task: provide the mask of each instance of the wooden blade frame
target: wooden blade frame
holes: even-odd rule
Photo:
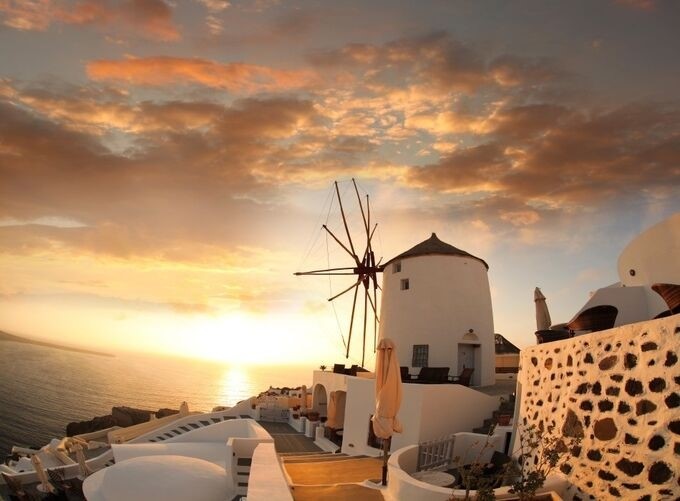
[[[346,358],[349,358],[352,334],[353,334],[359,286],[364,285],[364,308],[362,358],[362,367],[365,362],[366,339],[368,319],[369,303],[374,317],[373,351],[376,351],[377,336],[379,319],[377,308],[377,290],[381,288],[377,281],[377,273],[382,272],[380,262],[376,263],[372,245],[372,240],[377,228],[377,223],[371,228],[370,200],[368,194],[365,201],[366,205],[365,210],[355,179],[351,179],[359,205],[366,238],[366,246],[361,260],[357,254],[351,236],[340,194],[338,183],[334,183],[344,227],[348,241],[348,246],[343,243],[325,224],[321,226],[354,261],[356,266],[329,268],[295,273],[296,277],[307,275],[314,276],[353,275],[357,277],[356,282],[327,300],[331,302],[354,289],[348,339],[346,345]],[[373,297],[371,297],[371,284]]]

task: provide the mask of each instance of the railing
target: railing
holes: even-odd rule
[[[418,445],[417,467],[417,471],[432,469],[440,466],[444,466],[448,464],[452,461],[452,456],[455,439],[454,435],[441,439],[422,443]]]

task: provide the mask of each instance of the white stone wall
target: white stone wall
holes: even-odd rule
[[[633,324],[557,342],[539,345],[522,350],[518,393],[520,426],[534,425],[543,430],[552,426],[559,431],[583,436],[580,447],[565,453],[568,458],[561,468],[572,484],[567,499],[636,499],[644,500],[677,499],[680,494],[680,349],[680,314],[666,318]]]
[[[414,344],[429,344],[429,367],[450,367],[450,375],[458,375],[458,344],[467,342],[463,338],[472,328],[480,346],[472,379],[472,385],[489,385],[495,383],[495,350],[492,306],[487,271],[483,263],[474,258],[446,255],[426,255],[401,259],[401,272],[394,273],[392,263],[384,270],[381,307],[380,338],[389,337],[396,343],[401,366],[411,366]],[[409,279],[409,290],[401,290],[401,279]],[[411,373],[417,373],[419,368],[411,369]]]

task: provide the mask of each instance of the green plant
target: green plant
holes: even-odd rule
[[[465,495],[462,499],[466,501],[473,499],[477,501],[495,501],[494,487],[499,479],[498,475],[489,475],[487,471],[489,464],[481,461],[483,455],[485,455],[489,449],[493,449],[494,447],[489,440],[493,431],[493,427],[484,444],[477,452],[476,456],[471,463],[462,464],[472,448],[480,444],[476,442],[470,445],[463,458],[457,457],[453,461],[457,466],[458,472],[460,476],[460,484],[465,490]],[[454,496],[451,496],[450,501],[461,499]],[[474,499],[471,495],[473,490],[475,491]]]
[[[539,430],[534,424],[522,429],[518,428],[516,438],[519,442],[514,458],[515,460],[508,463],[504,477],[512,480],[510,492],[517,494],[520,501],[529,501],[535,498],[536,491],[542,487],[549,474],[565,461],[565,454],[572,448],[579,446],[581,439],[570,435],[559,436],[554,433],[554,427],[550,427],[546,430]]]
[[[325,371],[327,367],[324,365],[320,365],[320,370]]]

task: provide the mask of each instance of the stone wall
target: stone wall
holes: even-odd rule
[[[519,388],[520,401],[519,406],[520,425],[535,425],[540,431],[552,427],[563,434],[582,436],[580,446],[564,453],[568,457],[560,467],[571,483],[567,500],[608,499],[644,500],[677,499],[680,495],[680,339],[680,314],[666,318],[628,325],[566,340],[534,346],[522,351],[520,363]]]

